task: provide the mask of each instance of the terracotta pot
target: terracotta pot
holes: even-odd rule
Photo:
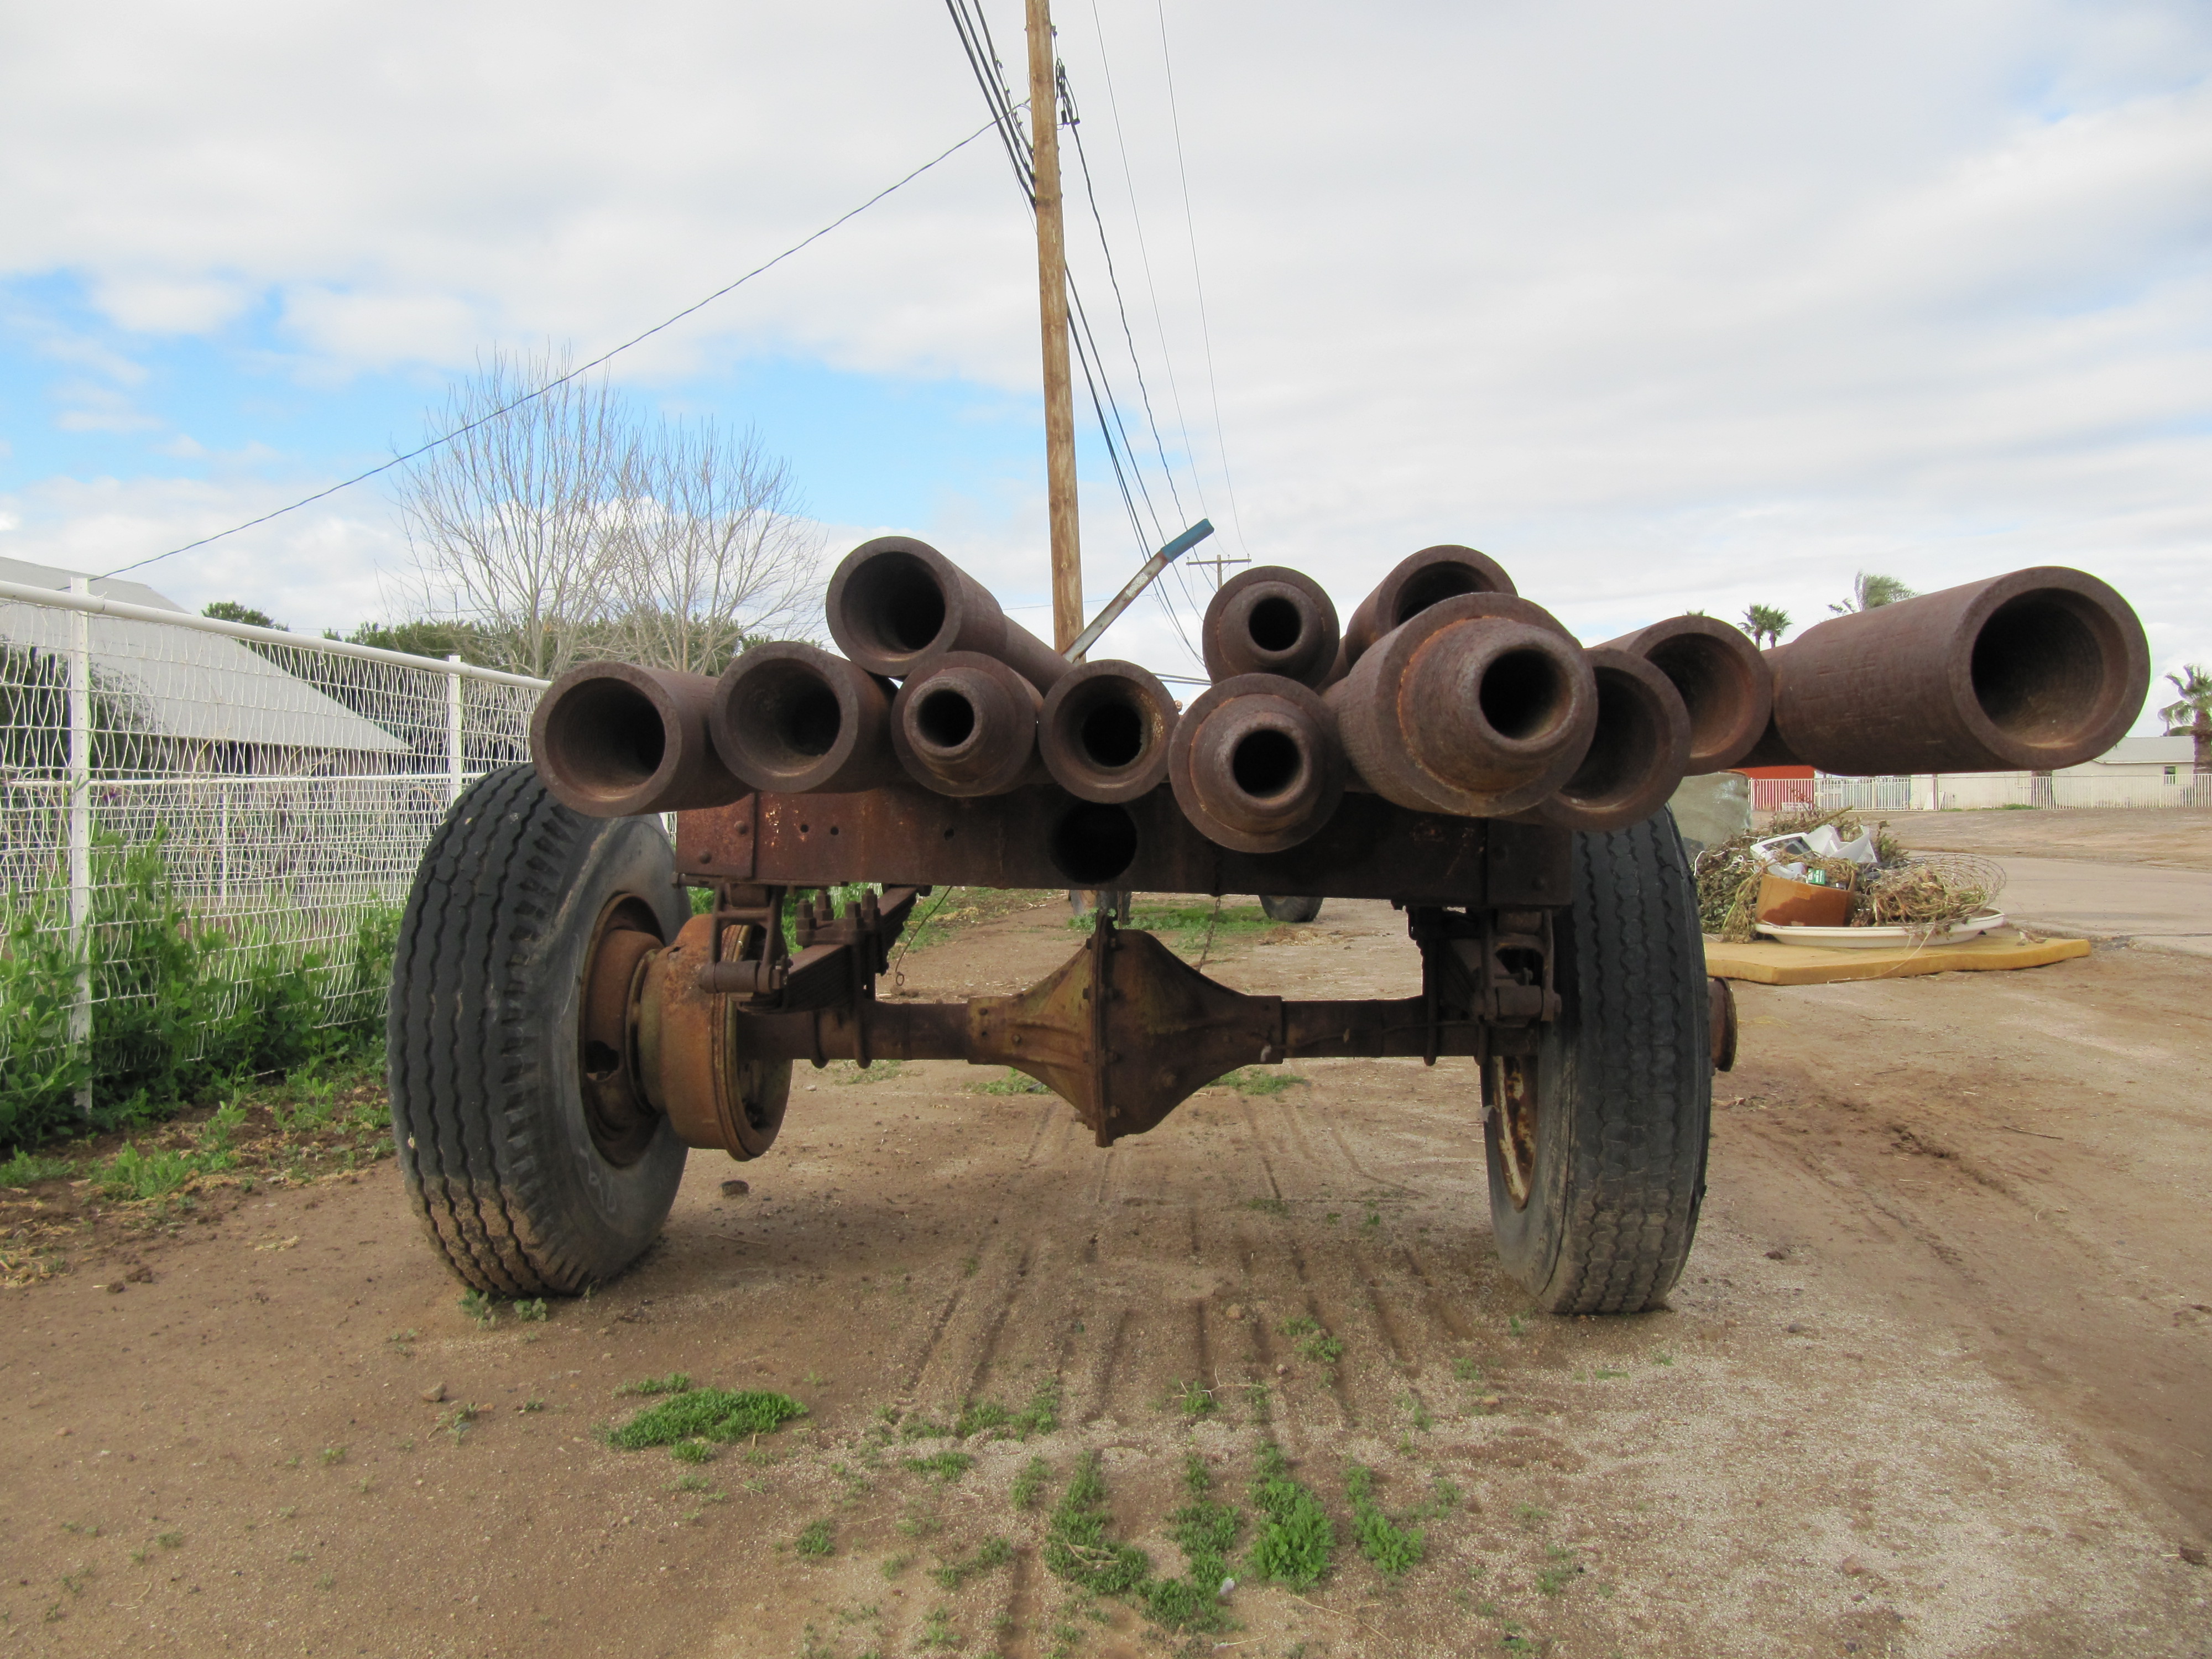
[[[1852,896],[1848,889],[1802,882],[1769,873],[1762,877],[1756,908],[1756,921],[1779,925],[1840,927],[1848,923]]]

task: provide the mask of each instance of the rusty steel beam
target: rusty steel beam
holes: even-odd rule
[[[1049,784],[997,796],[956,801],[904,780],[862,794],[752,795],[725,807],[678,814],[676,862],[684,879],[703,884],[730,880],[812,889],[845,882],[1026,888],[1109,887],[1184,893],[1257,893],[1379,898],[1439,903],[1550,906],[1568,902],[1568,835],[1550,827],[1417,813],[1370,794],[1347,794],[1331,820],[1310,839],[1279,852],[1247,853],[1212,842],[1193,827],[1165,787],[1125,803],[1085,802]]]

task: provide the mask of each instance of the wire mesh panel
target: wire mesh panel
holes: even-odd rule
[[[392,933],[422,848],[459,789],[493,766],[528,758],[528,720],[543,683],[466,667],[217,626],[181,613],[172,622],[118,603],[108,615],[19,597],[0,604],[0,1092],[58,1078],[117,1097],[152,1084],[240,1031],[279,1019],[312,1029],[376,1017]]]

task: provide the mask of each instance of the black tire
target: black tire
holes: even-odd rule
[[[1320,896],[1261,895],[1261,908],[1268,917],[1279,922],[1298,924],[1312,922],[1320,915],[1324,900]]]
[[[1659,1305],[1679,1276],[1692,1245],[1704,1190],[1711,1105],[1708,989],[1693,889],[1672,816],[1665,811],[1625,830],[1573,836],[1573,908],[1555,922],[1555,983],[1565,1001],[1562,1017],[1546,1028],[1534,1062],[1493,1060],[1485,1067],[1485,1129],[1494,1235],[1503,1266],[1529,1290],[1539,1310],[1561,1314],[1636,1313]],[[1519,1131],[1519,1151],[1509,1158],[1508,1139]]]
[[[609,1152],[586,1118],[578,1031],[581,966],[599,919],[621,895],[643,902],[668,940],[689,914],[665,836],[652,818],[589,819],[555,800],[528,765],[492,771],[457,800],[423,856],[401,924],[387,1018],[387,1067],[393,1130],[405,1186],[433,1245],[460,1279],[484,1292],[513,1296],[575,1293],[620,1273],[654,1242],[671,1207],[688,1152],[663,1118]]]

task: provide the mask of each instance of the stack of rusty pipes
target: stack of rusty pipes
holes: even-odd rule
[[[2123,599],[2095,577],[2060,567],[2027,569],[1822,623],[1764,653],[1732,626],[1688,614],[1587,648],[1474,549],[1433,546],[1401,561],[1343,623],[1323,589],[1293,569],[1251,568],[1219,588],[1201,627],[1210,687],[1181,710],[1155,676],[1130,661],[1069,662],[1011,620],[985,588],[925,543],[889,536],[856,548],[834,573],[824,608],[841,655],[797,641],[754,647],[715,679],[607,661],[579,665],[548,690],[532,723],[533,753],[546,783],[566,804],[596,817],[676,811],[681,875],[718,891],[718,908],[636,972],[641,997],[705,999],[696,1073],[797,1058],[951,1057],[1019,1066],[1071,1098],[1104,1143],[1154,1122],[1193,1089],[1236,1065],[1304,1054],[1501,1053],[1555,1009],[1543,941],[1566,891],[1570,832],[1616,830],[1656,813],[1686,775],[1796,761],[1836,774],[2056,769],[2101,754],[2134,720],[2149,680],[2143,629]],[[915,891],[942,884],[1385,896],[1407,908],[1424,952],[1425,994],[1402,1002],[1301,1004],[1237,995],[1197,975],[1144,935],[1102,931],[1063,970],[1024,995],[936,1006],[875,1002],[872,986]],[[779,923],[783,893],[852,882],[881,883],[884,899],[839,919],[810,917],[793,957]],[[746,1155],[734,1085],[697,1141]]]

